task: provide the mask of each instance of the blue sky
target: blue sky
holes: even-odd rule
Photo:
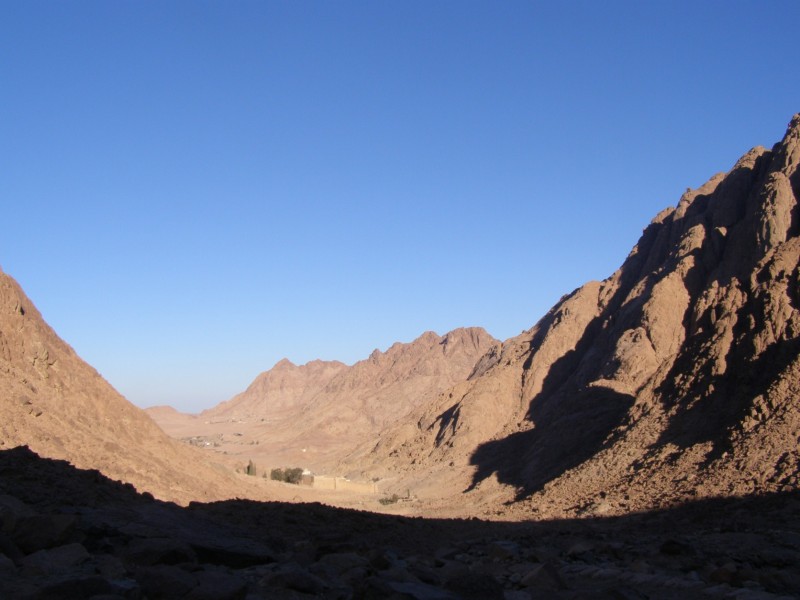
[[[410,341],[425,331],[480,325],[502,340],[532,326],[561,295],[617,269],[652,216],[756,146],[778,142],[792,113],[800,111],[797,32],[800,2],[747,2],[493,2],[455,1],[313,2],[36,2],[0,2],[1,267],[18,280],[54,329],[125,396],[138,405],[168,404],[193,412],[229,398],[284,356],[299,364],[317,358],[354,362],[397,341]]]

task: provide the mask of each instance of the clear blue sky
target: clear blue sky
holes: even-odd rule
[[[2,211],[0,266],[18,280],[55,330],[131,401],[141,406],[166,403],[193,412],[230,398],[284,356],[299,364],[317,358],[354,362],[397,341],[410,341],[425,331],[480,325],[502,340],[532,326],[561,295],[592,279],[603,279],[619,266],[652,216],[718,171],[726,170],[751,146],[779,141],[792,114],[800,110],[799,48],[800,1],[584,2],[362,1],[203,2],[199,1],[39,2],[0,2],[0,200]]]

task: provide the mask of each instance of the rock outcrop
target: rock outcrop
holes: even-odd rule
[[[563,298],[533,328],[489,351],[479,362],[469,380],[454,386],[421,412],[414,427],[394,427],[373,450],[370,460],[374,471],[390,465],[400,474],[434,473],[472,491],[477,503],[481,489],[513,491],[516,508],[547,515],[625,511],[665,505],[695,497],[757,493],[797,488],[800,432],[800,212],[797,201],[800,191],[800,117],[796,115],[782,141],[769,150],[758,146],[743,156],[729,173],[716,175],[655,217],[619,270],[603,282],[591,282]]]

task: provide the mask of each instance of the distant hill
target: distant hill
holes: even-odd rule
[[[470,502],[486,501],[490,513],[507,501],[534,516],[619,513],[701,497],[738,495],[797,489],[800,458],[800,208],[800,115],[795,115],[783,140],[769,150],[759,146],[746,153],[727,174],[717,174],[698,189],[685,192],[676,207],[663,210],[650,224],[619,270],[603,282],[590,282],[561,299],[533,328],[487,352],[467,381],[459,383],[419,410],[414,420],[391,427],[369,451],[352,459],[365,472],[401,476],[397,488],[411,484],[433,496],[470,490]]]
[[[246,390],[231,399],[201,413],[200,417],[210,419],[226,419],[262,417],[272,416],[304,406],[325,387],[330,380],[348,369],[345,364],[337,361],[327,361],[315,360],[301,366],[295,365],[287,359],[282,359],[273,368],[258,375]]]
[[[498,342],[481,328],[461,328],[441,336],[429,331],[410,343],[396,343],[384,352],[376,350],[366,359],[349,366],[339,362],[314,361],[299,367],[284,359],[258,377],[244,392],[194,417],[186,416],[182,419],[160,409],[148,409],[151,415],[167,432],[176,437],[228,435],[229,444],[223,443],[225,450],[233,454],[277,460],[276,455],[309,466],[332,468],[342,458],[366,440],[374,441],[385,428],[404,419],[412,411],[431,402],[438,394],[468,377],[480,357]]]
[[[259,492],[231,473],[209,463],[205,454],[176,442],[167,437],[144,412],[132,405],[117,392],[45,323],[37,309],[11,277],[0,271],[0,450],[26,445],[42,456],[66,460],[79,468],[96,469],[111,478],[134,484],[141,491],[147,491],[159,498],[183,502],[195,499],[219,499],[245,495],[258,496]]]

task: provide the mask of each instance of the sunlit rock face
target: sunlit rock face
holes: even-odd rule
[[[794,116],[783,139],[770,150],[758,146],[744,155],[728,173],[715,175],[699,189],[686,191],[675,207],[664,210],[650,223],[620,269],[603,282],[590,282],[562,298],[533,328],[491,350],[479,362],[469,380],[450,389],[419,414],[416,424],[389,431],[373,453],[373,465],[386,465],[391,457],[398,473],[437,473],[434,477],[468,490],[478,505],[482,498],[506,498],[516,509],[542,515],[581,514],[598,510],[612,513],[667,504],[697,497],[759,493],[797,488],[800,373],[799,193],[800,117]]]
[[[42,456],[66,460],[78,467],[98,470],[109,477],[129,483],[160,498],[185,503],[193,500],[226,498],[249,495],[257,498],[261,493],[224,470],[216,468],[194,449],[184,446],[165,435],[145,413],[128,402],[51,329],[17,283],[8,275],[0,273],[0,450],[26,445]]]

